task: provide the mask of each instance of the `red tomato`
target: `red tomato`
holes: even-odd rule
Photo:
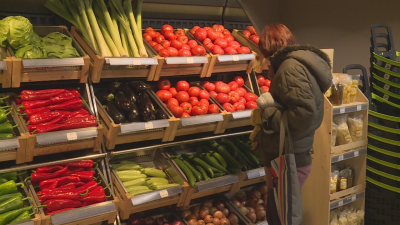
[[[179,106],[179,104],[178,100],[174,99],[176,98],[172,98],[170,99],[169,99],[167,103],[167,107],[170,108],[173,106]]]
[[[163,35],[160,35],[156,37],[155,40],[157,43],[161,44],[163,40],[164,42],[165,38]]]
[[[179,50],[179,56],[182,56],[187,57],[192,55],[190,51],[186,49],[183,49]]]
[[[178,106],[172,106],[170,109],[171,113],[177,118],[180,118],[182,116],[183,112],[184,111],[182,107]]]
[[[232,81],[228,83],[228,87],[229,86],[231,91],[234,91],[239,87],[237,82],[233,81]]]
[[[228,41],[228,44],[230,41],[234,41],[234,37],[231,35],[227,35],[223,38]]]
[[[263,86],[265,82],[265,80],[264,76],[260,75],[257,75],[257,82],[259,87]]]
[[[245,104],[241,102],[237,102],[232,105],[236,108],[236,111],[240,111],[245,109]]]
[[[190,87],[188,91],[190,97],[197,97],[199,96],[200,88],[199,88],[195,86],[191,87]]]
[[[190,114],[189,114],[185,112],[183,112],[181,116],[181,118],[185,118],[190,117]]]
[[[195,106],[192,109],[192,115],[196,116],[197,115],[203,115],[207,114],[207,112],[208,110],[206,105],[202,104],[199,104]]]
[[[252,93],[247,93],[244,95],[244,99],[245,98],[247,102],[254,101],[254,103],[257,99],[258,98],[257,95],[256,95]]]
[[[208,38],[207,38],[203,41],[203,45],[207,45],[208,43],[212,43],[212,41]]]
[[[151,27],[147,27],[145,30],[145,33],[148,33],[149,31],[153,31],[155,30]]]
[[[179,91],[176,96],[176,100],[177,99],[179,103],[188,102],[189,100],[189,94],[185,91]]]
[[[238,49],[238,53],[247,54],[249,54],[251,52],[249,48],[244,46],[243,46]]]
[[[245,30],[241,33],[247,38],[249,38],[251,35],[250,31],[246,30]]]
[[[154,48],[156,44],[157,45],[159,43],[152,41],[147,43],[151,44],[149,45]]]
[[[206,53],[206,51],[204,47],[199,45],[198,45],[194,47],[193,47],[191,51],[192,55],[196,56],[205,55]]]
[[[199,44],[194,40],[189,40],[191,41],[187,41],[189,42],[187,44],[191,47],[189,48],[193,48]]]
[[[217,55],[223,55],[225,53],[223,49],[219,46],[217,45],[213,45],[211,49],[212,54]]]
[[[162,34],[159,32],[155,32],[154,34],[154,38]]]
[[[166,24],[164,25],[163,25],[161,29],[161,33],[163,34],[168,31],[172,31],[173,33],[173,27],[171,25],[167,24]]]
[[[204,46],[207,48],[210,52],[211,50],[214,45],[213,43],[209,43]],[[222,49],[221,48],[221,50],[222,50]]]
[[[231,103],[235,103],[239,101],[240,97],[238,93],[234,91],[230,91],[229,94],[229,100]]]
[[[171,86],[171,85],[170,81],[167,79],[161,79],[158,83],[158,89],[161,90],[169,90]]]
[[[225,54],[237,54],[238,53],[235,48],[231,47],[226,47],[224,50]]]
[[[158,54],[163,57],[169,57],[169,53],[168,50],[164,49],[160,49],[162,50],[158,51]]]
[[[222,105],[224,109],[228,112],[234,112],[236,110],[234,106],[232,104],[228,103],[225,103]]]
[[[244,79],[240,76],[235,76],[233,80],[237,83],[239,87],[242,87],[244,84]]]
[[[251,35],[249,38],[249,40],[258,45],[259,41],[259,36],[255,35]]]
[[[170,42],[171,41],[165,40],[160,43],[160,44],[166,49],[170,47]]]
[[[179,53],[177,49],[173,47],[168,47],[167,50],[169,54],[170,57],[174,57],[179,55]]]
[[[209,104],[209,100],[207,99],[200,99],[199,103],[202,104],[208,105],[207,106],[208,108]]]
[[[223,27],[225,26],[216,24],[214,25],[213,25],[212,29],[218,32],[223,32],[225,28]]]
[[[243,97],[247,92],[244,88],[240,87],[241,88],[237,88],[236,91],[239,95],[241,97]]]
[[[197,29],[194,35],[197,40],[202,41],[206,39],[207,37],[207,31],[204,29],[202,28],[198,28],[200,29]]]
[[[172,94],[169,91],[165,90],[160,90],[156,92],[157,97],[162,101],[165,102],[172,98]]]
[[[218,32],[212,29],[208,29],[210,30],[207,30],[207,37],[211,39],[213,41],[220,37],[220,36]]]
[[[177,38],[175,38],[185,44],[188,43],[188,37],[186,36],[177,36]]]
[[[261,86],[261,90],[265,92],[269,92],[269,87],[267,86]]]
[[[207,32],[209,29],[213,29],[210,27],[205,27],[204,28]]]
[[[143,34],[143,39],[148,42],[151,41],[152,41],[152,36],[150,34],[146,33]]]
[[[215,45],[219,45],[220,47],[224,49],[225,48],[228,46],[228,42],[224,39],[223,38],[220,38],[216,39],[214,43]]]
[[[247,101],[246,100],[244,97],[239,97],[239,101],[238,102],[245,104],[246,104]]]
[[[186,36],[184,31],[182,30],[177,30],[175,33],[176,36]]]
[[[268,87],[270,87],[271,81],[272,80],[266,79],[265,78],[265,82],[264,85]]]
[[[219,38],[222,38],[223,39],[225,35],[221,32],[219,32]]]
[[[157,32],[153,31],[149,31],[145,33],[149,34],[153,39],[157,36]]]
[[[183,108],[184,112],[190,114],[192,109],[192,105],[188,102],[183,102],[185,103],[181,103],[180,106],[181,107]]]
[[[246,108],[247,109],[251,109],[258,108],[257,103],[254,101],[250,101],[245,104]]]
[[[225,29],[224,30],[222,33],[225,35],[231,35],[231,32],[229,30]]]
[[[170,88],[169,91],[170,92],[171,92],[173,98],[175,98],[176,94],[177,96],[177,92],[176,88],[172,87],[174,88]]]
[[[218,113],[219,108],[218,107],[216,104],[211,104],[210,106],[209,104],[208,110],[208,114],[213,114]]]
[[[182,44],[182,49],[190,51],[191,49],[189,45],[187,44]]]
[[[190,97],[188,102],[194,107],[195,106],[199,104],[199,101],[197,97]]]
[[[202,86],[206,89],[206,90],[210,92],[210,91],[214,91],[215,89],[215,85],[212,83],[208,83]]]
[[[230,41],[229,43],[228,41],[228,46],[231,47],[232,47],[236,50],[238,50],[240,47],[240,43],[236,41]]]
[[[211,83],[208,81],[203,81],[201,85],[204,87],[206,84]]]
[[[229,96],[227,94],[223,93],[219,93],[216,98],[216,101],[222,104],[225,103],[229,102]]]
[[[152,48],[154,48],[156,52],[158,52],[163,49],[165,48],[161,45],[159,44],[156,45]]]
[[[256,30],[255,30],[254,26],[247,26],[246,29],[247,30],[252,34],[256,34]]]
[[[199,98],[202,99],[204,99],[209,100],[210,96],[208,92],[204,90],[200,90],[199,94]]]
[[[216,92],[219,93],[223,93],[228,94],[230,92],[230,88],[227,84],[223,83],[219,84],[217,84],[216,87]]]
[[[215,99],[218,95],[219,94],[214,91],[211,91],[209,92],[210,96],[211,96]]]
[[[198,26],[194,26],[190,31],[191,34],[194,35],[196,34],[194,33],[198,30],[197,29],[201,28]]]
[[[179,51],[182,47],[182,45],[183,43],[177,40],[172,40],[171,42],[171,46],[175,48]]]
[[[225,84],[225,83],[221,81],[218,81],[214,82],[215,86],[217,86],[221,84]]]
[[[188,82],[186,81],[179,81],[176,86],[176,89],[179,93],[179,91],[188,91],[190,86]]]
[[[165,32],[163,36],[170,41],[177,39],[176,38],[175,34],[171,31],[166,31],[168,32]]]

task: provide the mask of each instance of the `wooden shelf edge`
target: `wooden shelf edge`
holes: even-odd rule
[[[361,183],[363,184],[360,184],[351,188],[338,192],[331,194],[330,195],[330,201],[337,200],[338,200],[346,196],[359,193],[365,191],[366,185],[366,183]]]
[[[348,151],[360,148],[366,147],[368,143],[368,139],[360,141],[350,143],[348,144],[332,147],[331,148],[331,154],[337,155],[345,152]]]

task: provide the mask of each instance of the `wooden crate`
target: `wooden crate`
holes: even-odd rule
[[[90,46],[75,27],[72,27],[71,30],[72,35],[78,42],[89,56],[91,60],[90,65],[90,78],[93,83],[99,83],[101,79],[112,78],[145,78],[149,81],[153,80],[159,61],[159,57],[151,51],[147,50],[149,56],[148,58],[130,57],[103,57]]]
[[[7,57],[7,54],[6,49],[0,48],[0,83],[2,84],[2,88],[10,88],[12,85],[12,61],[11,57]]]
[[[73,58],[53,59],[19,59],[14,56],[14,51],[10,48],[8,48],[8,53],[12,58],[12,87],[20,87],[21,83],[37,82],[44,81],[69,80],[79,80],[80,83],[86,83],[89,73],[90,57],[86,54],[68,31],[67,27],[63,26],[49,27],[51,26],[34,26],[33,29],[39,36],[44,36],[52,32],[59,32],[64,34],[73,38],[73,45],[81,56]]]

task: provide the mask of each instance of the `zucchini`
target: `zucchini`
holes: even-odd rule
[[[163,178],[155,177],[151,177],[153,178],[147,178],[146,183],[147,184],[157,183],[160,184],[167,184],[170,182],[167,179]]]
[[[149,185],[149,188],[153,190],[158,190],[165,189],[177,186],[179,186],[179,184],[173,183],[171,184],[160,184],[156,185],[156,184]]]
[[[210,166],[212,171],[214,172],[212,173],[220,173],[223,172],[215,168]]]
[[[228,148],[226,149],[230,149],[228,151],[232,152],[233,157],[236,158],[238,157],[238,151],[239,151],[238,149],[232,142],[225,138],[221,138],[221,140],[220,140],[222,144],[226,145]]]
[[[125,170],[123,171],[116,171],[116,172],[118,176],[125,175],[137,174],[141,174],[142,173],[138,170]]]
[[[140,179],[135,179],[130,181],[124,182],[123,181],[123,186],[126,188],[132,186],[138,186],[142,185],[146,182],[146,178],[138,178]]]
[[[246,156],[249,159],[252,166],[252,167],[257,168],[259,167],[259,162],[253,154],[251,154],[251,147],[249,146],[245,143],[237,138],[236,137],[236,142],[239,148]]]
[[[227,160],[228,164],[229,164],[235,168],[241,169],[242,167],[242,166],[227,150],[216,142],[214,141],[215,142],[210,142],[212,148],[215,150],[220,154]]]
[[[209,154],[211,153],[204,153],[204,158],[206,162],[207,163],[217,169],[223,172],[227,172],[227,171],[224,167],[220,165],[216,159]]]
[[[202,167],[211,178],[215,177],[214,176],[214,172],[211,168],[211,166],[199,158],[192,156],[193,155],[182,154],[183,157],[188,159],[189,160],[190,160],[197,164],[197,165]]]
[[[145,178],[148,177],[144,174],[134,174],[130,175],[122,175],[117,177],[123,182],[129,181],[141,178]]]
[[[145,169],[141,169],[141,172],[147,175],[148,176],[152,177],[156,177],[165,178],[166,176],[166,175],[162,170],[154,168],[143,168]]]
[[[227,168],[228,171],[232,174],[236,174],[242,171],[240,169],[232,168]]]
[[[126,188],[126,189],[128,193],[132,191],[141,190],[150,190],[150,188],[146,186],[133,186]]]
[[[146,193],[154,191],[150,189],[146,189],[148,190],[135,190],[128,192],[129,194],[133,196],[136,195]]]
[[[198,182],[202,180],[202,176],[201,176],[200,172],[199,172],[195,169],[194,168],[190,163],[183,159],[184,160],[182,160],[186,167],[192,172],[195,177],[197,181]]]
[[[128,170],[139,170],[143,167],[141,165],[137,164],[116,164],[118,165],[113,165],[113,167],[116,166],[115,170],[119,171]]]
[[[217,152],[213,151],[211,151],[209,152],[211,156],[212,156],[225,168],[227,168],[227,163],[223,157]]]
[[[197,170],[201,173],[203,180],[210,180],[210,179],[205,171],[201,166],[197,165],[195,166]]]
[[[222,173],[216,173],[215,172],[214,177],[220,177],[225,175]]]
[[[173,157],[174,162],[175,162],[185,175],[187,179],[189,184],[191,188],[195,187],[195,184],[196,180],[193,174],[185,165],[179,158],[175,157]]]

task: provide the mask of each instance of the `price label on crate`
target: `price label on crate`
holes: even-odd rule
[[[389,80],[390,76],[389,74],[384,74],[384,79]]]
[[[232,56],[233,60],[234,61],[239,61],[239,56],[238,55],[234,55]]]
[[[133,65],[141,65],[141,60],[138,58],[133,58],[132,63],[133,61]]]
[[[338,161],[342,161],[344,158],[344,156],[343,155],[339,155],[338,157]]]
[[[385,94],[384,93],[383,98],[386,100],[388,100],[389,96]]]
[[[75,132],[71,132],[73,133],[67,133],[67,140],[70,141],[77,140],[77,133]]]
[[[266,174],[264,169],[260,169],[262,170],[259,170],[259,173],[260,177],[265,176],[265,174]]]
[[[357,201],[356,200],[356,195],[353,195],[351,198],[351,202]]]
[[[340,108],[340,112],[341,114],[345,113],[345,108]]]
[[[152,122],[148,122],[143,125],[145,125],[145,129],[153,129],[153,123]]]
[[[187,57],[187,63],[189,64],[193,64],[194,62],[194,61],[193,57]]]
[[[354,153],[354,157],[358,157],[359,155],[359,151],[355,151]]]
[[[385,65],[385,69],[390,70],[392,66],[391,64],[386,63]]]
[[[360,111],[362,107],[361,105],[357,105],[357,111]]]
[[[163,198],[170,196],[168,195],[168,191],[166,190],[162,190],[158,193],[160,193],[160,197]]]
[[[384,87],[385,90],[389,90],[390,86],[391,85],[385,84]]]
[[[343,206],[343,200],[340,200],[338,203],[339,208],[340,207]]]

